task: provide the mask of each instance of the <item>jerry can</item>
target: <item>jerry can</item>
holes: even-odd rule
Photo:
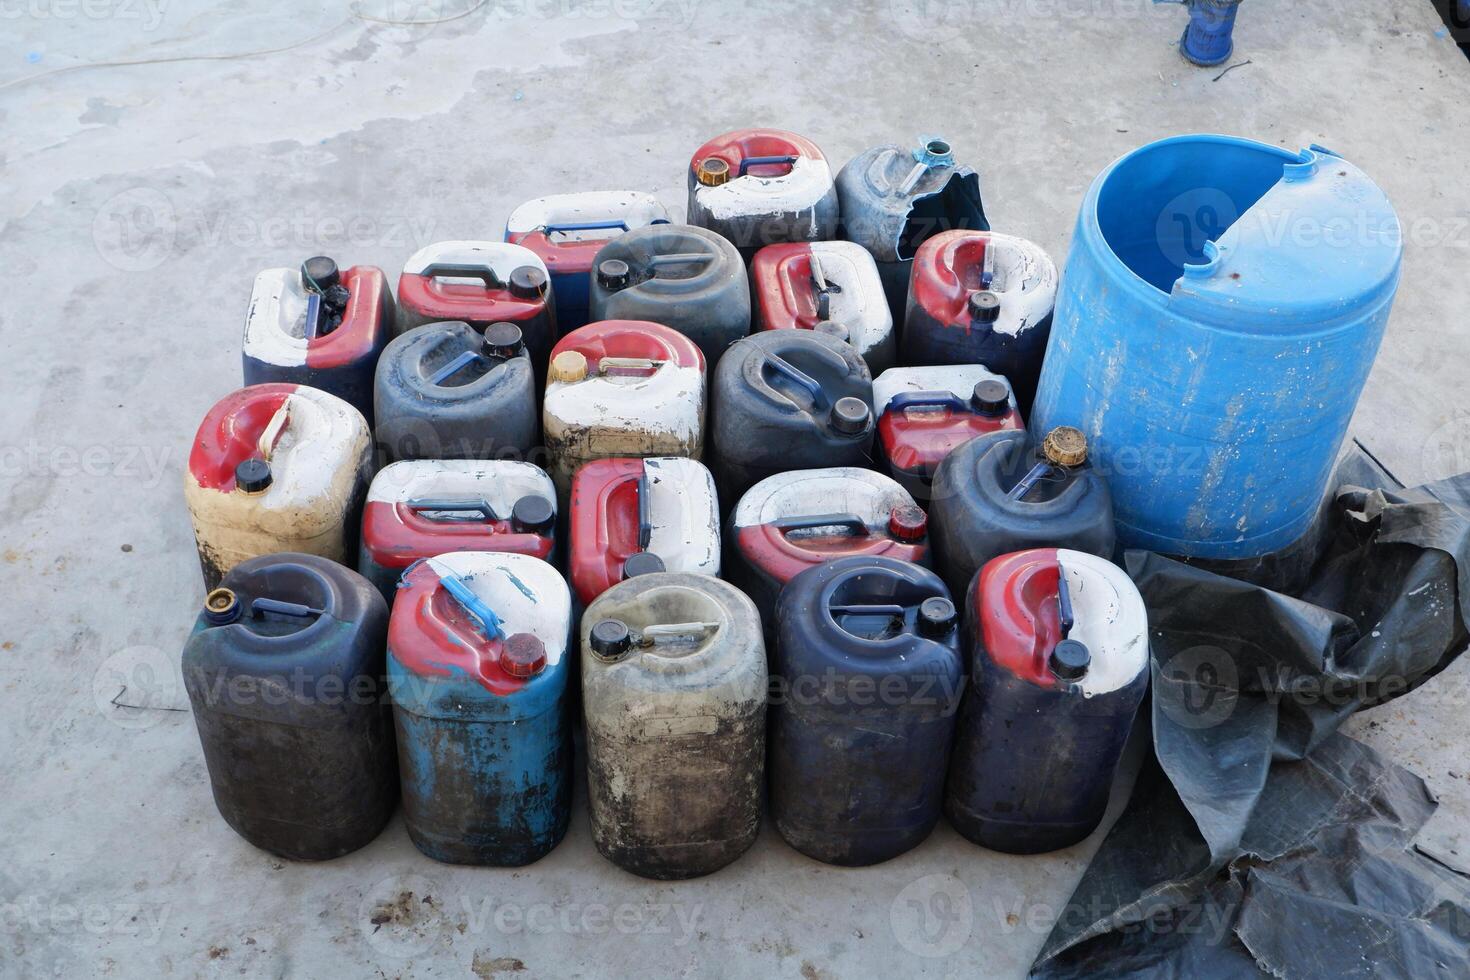
[[[1386,328],[1400,276],[1404,238],[1394,208],[1382,189],[1361,169],[1320,146],[1294,150],[1224,135],[1186,135],[1150,143],[1116,160],[1095,179],[1081,205],[1033,421],[1046,426],[1073,425],[1087,434],[1111,483],[1122,546],[1215,561],[1247,562],[1282,551],[1311,550],[1313,523],[1330,486],[1339,451]]]
[[[446,321],[463,321],[481,332],[492,323],[509,322],[519,327],[539,380],[544,376],[546,361],[558,335],[554,296],[549,287],[549,274],[542,260],[528,248],[507,242],[445,241],[421,248],[405,262],[398,286],[399,310],[397,329],[400,334],[423,324]]]
[[[871,465],[874,430],[871,376],[859,353],[849,344],[818,331],[775,330],[756,334],[735,344],[714,372],[711,413],[712,465],[722,501],[732,507],[754,484],[770,476],[791,470]]]
[[[730,517],[728,577],[754,600],[769,630],[774,630],[776,600],[785,584],[809,567],[848,556],[881,556],[924,565],[930,563],[926,516],[907,492],[893,480],[870,470],[848,467],[785,472],[760,481],[741,498]]]
[[[333,561],[314,555],[290,553],[251,558],[236,565],[208,595],[182,653],[183,674],[218,810],[230,827],[255,846],[292,860],[327,860],[354,851],[374,839],[390,819],[399,796],[391,715],[385,694],[383,649],[388,627],[388,605],[361,576]]]
[[[830,168],[820,149],[811,140],[793,133],[771,129],[743,129],[721,135],[705,143],[692,156],[687,177],[689,223],[712,230],[735,244],[747,259],[763,246],[776,243],[826,241],[836,237],[839,215],[838,198]]]
[[[653,879],[683,879],[708,874],[734,861],[755,842],[760,824],[764,780],[767,665],[760,621],[752,602],[733,586],[707,575],[673,571],[643,575],[614,585],[587,608],[581,626],[582,688],[587,741],[589,808],[594,842],[602,855],[625,870]]]
[[[1069,846],[1087,838],[1104,816],[1117,767],[1148,682],[1149,650],[1145,604],[1125,572],[1105,559],[1073,550],[1044,548],[1011,553],[986,563],[966,601],[966,623],[973,649],[973,666],[962,704],[945,798],[945,811],[954,828],[976,844],[1011,853],[1037,853]]]
[[[460,551],[520,553],[551,562],[555,554],[556,494],[550,478],[534,464],[510,460],[414,460],[391,463],[373,478],[364,509],[359,570],[392,603],[399,577],[411,564],[434,556]]]
[[[231,393],[210,409],[195,435],[185,476],[184,497],[189,509],[206,589],[214,589],[228,570],[248,558],[285,552],[310,553],[355,566],[362,504],[372,470],[371,435],[363,415],[344,400],[315,388],[285,383],[249,386]]]
[[[1058,282],[1057,268],[1044,250],[1026,239],[992,232],[956,230],[935,235],[920,246],[915,257],[900,357],[907,365],[980,364],[1008,378],[1023,416],[1029,414],[1049,335]]]
[[[959,616],[942,581],[934,573],[907,562],[879,556],[853,556],[808,569],[787,584],[778,603],[772,703],[769,719],[771,809],[778,830],[791,846],[818,861],[845,866],[866,866],[889,860],[922,842],[936,826],[965,672]]]
[[[318,256],[307,259],[299,268],[274,268],[261,271],[256,277],[245,322],[242,350],[244,385],[283,382],[308,385],[336,395],[361,411],[371,426],[373,422],[373,379],[377,360],[389,338],[395,314],[393,297],[381,268],[357,265],[342,271],[330,257]]]
[[[653,322],[613,320],[597,322],[570,333],[556,345],[543,404],[543,426],[550,471],[561,493],[568,494],[574,470],[589,460],[614,457],[681,456],[700,459],[704,444],[705,361],[692,340],[670,328]]]
[[[892,318],[883,291],[882,282],[872,256],[860,246],[848,241],[772,244],[757,251],[750,264],[756,330],[821,328],[853,345],[874,375],[894,364],[896,343]]]
[[[940,465],[932,488],[933,497],[929,510],[936,563],[954,594],[962,594],[981,567],[997,556],[1019,550],[1065,545],[1110,560],[1116,545],[1111,497],[1106,479],[1089,464],[1087,443],[1078,430],[1062,426],[1049,432],[1039,447],[1034,447],[1024,430],[1004,430],[976,437],[949,454]]]
[[[731,243],[709,230],[688,225],[664,224],[639,228],[606,243],[598,253],[589,301],[590,319],[650,321],[660,323],[695,341],[711,368],[731,342],[750,333],[751,299],[744,261]]]
[[[978,436],[995,431],[1025,428],[1007,380],[979,364],[891,368],[873,380],[874,406],[878,421],[878,439],[887,471],[918,500],[930,501],[932,479],[941,461],[957,447]]]
[[[836,184],[841,210],[841,237],[864,247],[875,258],[895,324],[902,325],[906,310],[913,256],[924,242],[940,232],[961,229],[988,231],[990,226],[984,213],[978,175],[972,168],[957,164],[950,143],[941,136],[920,137],[912,146],[889,144],[868,148],[848,162],[837,175]]]
[[[608,241],[636,228],[669,223],[663,204],[651,194],[628,190],[612,191],[587,191],[552,195],[527,201],[513,210],[506,224],[505,241],[527,247],[541,259],[549,274],[555,301],[558,331],[563,334],[589,323],[589,282],[598,252]]]
[[[584,606],[623,579],[655,570],[718,576],[721,570],[720,517],[713,477],[700,461],[676,457],[596,459],[576,470],[571,484],[569,577],[575,596]]]
[[[388,634],[388,678],[393,701],[406,825],[413,843],[430,858],[453,864],[519,866],[543,857],[562,839],[569,823],[573,756],[568,696],[571,597],[559,573],[540,558],[514,553],[458,552],[427,559],[405,572],[394,603]]]
[[[492,323],[481,333],[462,321],[428,324],[393,339],[380,358],[376,378],[377,442],[388,460],[439,459],[527,459],[539,442],[535,372],[520,328],[511,323]]]

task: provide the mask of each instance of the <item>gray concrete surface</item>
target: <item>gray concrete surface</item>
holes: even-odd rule
[[[598,858],[580,812],[565,843],[539,865],[516,871],[451,869],[418,856],[397,821],[368,849],[326,865],[283,864],[243,843],[217,817],[175,661],[202,592],[179,487],[189,438],[206,407],[239,382],[239,328],[254,271],[321,251],[394,270],[415,247],[436,239],[498,237],[510,207],[530,196],[582,187],[647,187],[682,214],[685,160],[704,137],[745,124],[778,125],[812,135],[838,164],[871,143],[942,131],[983,174],[986,206],[997,228],[1038,240],[1061,261],[1084,186],[1114,156],[1152,139],[1185,131],[1227,131],[1292,146],[1321,142],[1351,157],[1385,186],[1403,216],[1409,244],[1398,306],[1354,427],[1406,481],[1470,468],[1470,415],[1463,406],[1470,201],[1464,162],[1470,147],[1470,66],[1439,28],[1429,0],[1249,1],[1237,29],[1239,67],[1217,81],[1175,55],[1183,11],[1138,0],[871,0],[840,4],[670,0],[492,0],[464,18],[415,27],[371,22],[341,6],[238,0],[9,0],[1,5],[0,130],[4,375],[0,438],[0,786],[0,975],[768,976],[1021,976],[1098,841],[1047,857],[1011,858],[974,849],[944,827],[918,850],[876,869],[824,868],[792,852],[770,830],[744,860],[707,880],[668,886],[632,879]],[[1468,663],[1460,663],[1413,697],[1356,718],[1348,729],[1424,775],[1445,803],[1428,832],[1444,850],[1468,853],[1470,796],[1463,730]],[[358,13],[387,20],[435,20],[475,1],[364,0]],[[196,57],[192,60],[43,74],[77,64]]]

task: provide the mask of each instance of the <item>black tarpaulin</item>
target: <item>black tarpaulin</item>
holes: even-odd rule
[[[1436,806],[1422,780],[1335,729],[1355,710],[1406,694],[1446,665],[1465,645],[1470,592],[1470,474],[1412,489],[1385,489],[1366,459],[1354,454],[1339,471],[1339,489],[1324,514],[1323,548],[1304,586],[1291,595],[1150,553],[1130,552],[1125,561],[1149,608],[1152,658],[1151,724],[1153,757],[1146,762],[1128,806],[1097,852],[1032,970],[1035,976],[1280,977],[1470,977],[1470,878],[1414,848],[1413,840]]]

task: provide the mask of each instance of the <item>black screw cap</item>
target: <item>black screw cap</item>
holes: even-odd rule
[[[1000,312],[1000,299],[996,294],[988,290],[981,290],[971,294],[968,301],[969,312],[974,321],[984,323],[993,323],[998,319]]]
[[[544,497],[536,495],[527,495],[518,499],[512,507],[511,520],[513,529],[519,533],[543,533],[549,530],[553,524],[555,515],[552,503]]]
[[[1007,383],[994,379],[987,379],[977,383],[974,387],[971,399],[972,404],[980,414],[991,417],[1003,416],[1009,409],[1010,390]]]
[[[838,399],[834,405],[831,414],[831,421],[834,429],[841,433],[849,435],[857,435],[867,431],[871,418],[871,411],[866,403],[857,397],[847,396]]]
[[[662,559],[655,554],[645,551],[641,551],[631,555],[624,561],[623,576],[625,580],[640,575],[667,571]]]
[[[301,275],[306,286],[323,293],[340,283],[340,271],[337,264],[332,258],[325,256],[316,256],[307,259],[301,266]]]
[[[482,351],[485,356],[502,359],[510,359],[525,351],[522,331],[514,323],[498,322],[487,326],[483,334]]]
[[[1053,673],[1060,679],[1074,681],[1084,676],[1090,665],[1090,652],[1085,644],[1077,640],[1064,639],[1056,644],[1049,657],[1049,665]]]
[[[606,259],[599,264],[597,272],[598,283],[602,288],[612,291],[620,290],[627,287],[631,280],[631,269],[627,262],[617,259]]]
[[[589,645],[594,655],[606,660],[613,660],[625,654],[631,646],[631,634],[627,625],[620,620],[610,619],[597,622],[589,631]]]
[[[509,288],[512,295],[521,299],[536,299],[542,297],[546,292],[548,280],[545,272],[535,266],[521,266],[512,271],[509,282]]]
[[[958,621],[958,614],[954,605],[949,599],[937,596],[926,599],[920,604],[917,623],[920,631],[923,635],[936,638],[946,635],[954,629]]]
[[[250,494],[265,491],[271,484],[273,479],[269,463],[263,459],[257,458],[249,458],[238,464],[235,470],[236,488]]]

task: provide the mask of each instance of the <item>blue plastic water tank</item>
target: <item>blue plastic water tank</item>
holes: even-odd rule
[[[1398,219],[1382,191],[1359,169],[1319,146],[1294,152],[1245,139],[1194,134],[1154,142],[1120,158],[1095,179],[1083,203],[1060,291],[1032,421],[1034,431],[1075,424],[1088,436],[1092,459],[1111,486],[1120,545],[1211,559],[1251,558],[1284,548],[1308,531],[1384,331],[1399,276],[1402,247]]]

